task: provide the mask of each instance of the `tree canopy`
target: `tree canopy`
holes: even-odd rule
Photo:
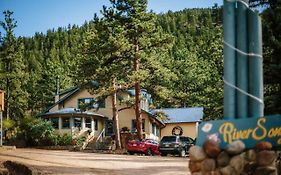
[[[105,81],[109,78],[115,78],[117,84],[128,87],[139,81],[139,87],[147,89],[153,98],[153,107],[189,107],[200,106],[204,107],[205,119],[213,119],[222,118],[223,102],[223,85],[222,78],[223,74],[222,11],[221,7],[215,5],[211,8],[186,9],[178,12],[169,12],[157,15],[146,11],[146,1],[131,0],[127,1],[117,1],[111,0],[112,6],[103,9],[104,16],[100,20],[95,19],[79,27],[75,25],[48,30],[45,34],[37,33],[31,37],[15,37],[13,33],[16,23],[12,16],[12,12],[4,12],[5,20],[0,23],[5,32],[1,35],[0,54],[0,88],[6,91],[7,115],[11,117],[21,117],[25,111],[36,115],[53,103],[53,94],[89,80],[98,80],[106,92],[114,81]],[[263,21],[263,36],[265,99],[265,115],[281,113],[280,104],[281,91],[280,62],[279,56],[281,42],[280,25],[280,2],[272,0],[264,1],[258,1],[252,0],[249,5],[253,6],[262,5],[264,9],[261,14]],[[134,63],[137,59],[140,69],[134,69]],[[91,75],[82,80],[82,76],[87,71]],[[85,64],[83,71],[80,71],[81,59]],[[84,55],[88,51],[94,51]]]

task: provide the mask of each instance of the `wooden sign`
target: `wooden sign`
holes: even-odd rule
[[[259,118],[233,119],[235,120],[219,120],[215,121],[203,122],[199,125],[198,132],[198,137],[196,143],[196,145],[202,146],[204,142],[208,139],[212,139],[220,143],[220,148],[225,148],[227,144],[231,143],[236,140],[240,140],[244,142],[247,148],[252,148],[258,143],[262,141],[266,141],[271,142],[274,147],[281,147],[281,115],[274,115],[276,116],[271,116]]]
[[[0,90],[0,111],[4,111],[4,91]]]

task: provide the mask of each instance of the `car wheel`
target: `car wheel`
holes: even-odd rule
[[[162,156],[164,157],[168,155],[165,153],[161,153],[161,157]]]
[[[184,157],[186,154],[185,150],[183,149],[182,149],[179,156],[182,157]]]
[[[148,147],[146,155],[149,156],[153,155],[152,154],[152,150],[149,148]]]
[[[134,155],[134,152],[127,152],[131,155]]]

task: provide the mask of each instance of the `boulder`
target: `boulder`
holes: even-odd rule
[[[223,167],[228,165],[230,161],[230,158],[228,154],[224,151],[220,153],[217,158],[217,162],[220,167]]]
[[[231,143],[232,144],[227,145],[226,150],[226,152],[230,154],[231,155],[235,155],[239,154],[243,152],[245,148],[245,144],[240,140],[237,140]]]
[[[277,155],[275,152],[276,151],[272,151],[264,150],[265,151],[261,151],[257,153],[257,162],[259,166],[266,166],[271,165],[274,161],[276,159]]]
[[[220,153],[221,151],[219,143],[212,140],[208,140],[204,143],[203,148],[205,152],[209,157],[213,158],[217,157]]]
[[[192,146],[189,150],[189,157],[191,161],[201,161],[205,159],[207,157],[204,151],[201,147],[197,146]]]

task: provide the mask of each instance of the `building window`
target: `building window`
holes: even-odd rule
[[[94,98],[81,98],[83,99],[78,99],[78,108],[82,110],[96,109],[99,108],[105,108],[105,102],[104,98],[103,100],[98,100]]]
[[[87,128],[91,128],[91,119],[90,118],[86,118],[85,121],[85,125]]]
[[[81,127],[81,117],[74,117],[74,127],[82,128]]]
[[[98,104],[99,108],[105,108],[105,99],[100,99],[99,101],[98,99]]]
[[[154,136],[159,136],[159,129],[155,123],[153,123],[152,126],[152,134],[156,135]]]
[[[53,128],[58,129],[59,127],[59,118],[57,117],[53,117],[55,118],[50,118],[50,120],[52,124]]]
[[[115,134],[114,133],[113,121],[107,121],[106,124],[106,134],[107,136],[111,136]]]
[[[136,123],[136,119],[133,119],[132,122],[132,130],[130,131],[134,132],[137,132]],[[142,119],[142,130],[144,133],[145,129],[145,119]]]
[[[98,129],[98,120],[96,119],[94,119],[95,127],[96,132]]]
[[[65,129],[69,129],[70,127],[70,118],[68,117],[64,118],[62,118],[62,128]]]

